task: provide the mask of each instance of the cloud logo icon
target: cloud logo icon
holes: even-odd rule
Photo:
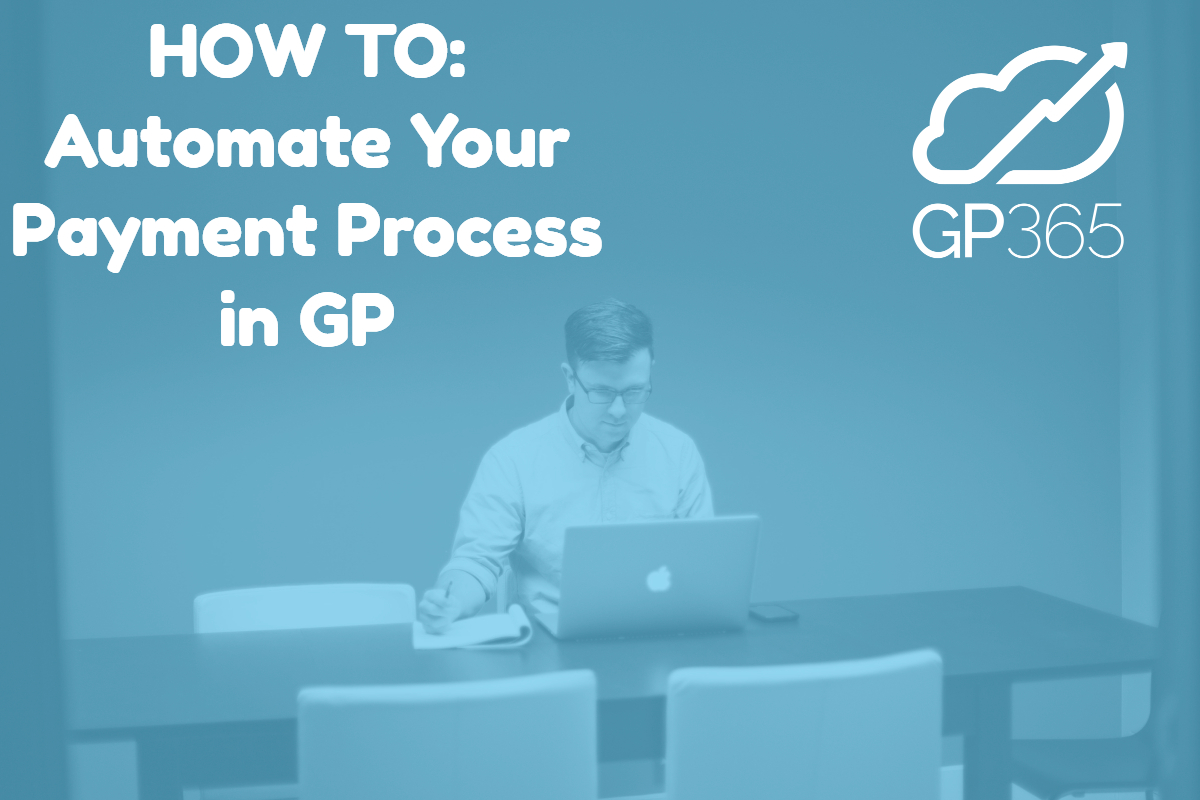
[[[1114,67],[1125,68],[1127,54],[1127,43],[1116,42],[1102,45],[1103,56],[1056,103],[1044,98],[973,168],[962,170],[944,170],[933,167],[928,158],[929,145],[944,134],[945,115],[952,102],[966,91],[982,88],[1003,92],[1017,74],[1033,64],[1054,60],[1077,64],[1087,55],[1083,51],[1063,46],[1045,46],[1032,49],[1015,57],[997,74],[970,74],[957,79],[942,90],[931,109],[929,125],[918,135],[913,147],[914,164],[923,177],[936,184],[972,184],[984,179],[1044,118],[1056,123]],[[1124,118],[1123,103],[1119,89],[1115,83],[1105,91],[1110,113],[1108,129],[1098,149],[1080,164],[1062,170],[1010,170],[998,180],[998,184],[1064,184],[1079,180],[1095,172],[1113,153],[1120,139]]]

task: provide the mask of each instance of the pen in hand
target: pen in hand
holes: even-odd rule
[[[443,621],[446,617],[445,607],[449,604],[450,598],[450,593],[453,583],[451,580],[443,589],[443,606],[436,615],[432,615],[428,621],[426,626],[433,626],[425,628],[428,633],[440,634],[444,632]]]

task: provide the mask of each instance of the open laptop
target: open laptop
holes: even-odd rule
[[[557,614],[535,614],[536,619],[558,638],[596,638],[741,629],[746,624],[757,542],[759,521],[756,515],[718,518],[619,523],[568,528],[565,533],[560,603]]]

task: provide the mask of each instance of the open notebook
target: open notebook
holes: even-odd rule
[[[445,633],[435,635],[426,632],[421,622],[417,621],[412,624],[413,647],[417,650],[447,649],[454,648],[489,649],[512,648],[521,646],[532,638],[533,628],[523,608],[517,603],[509,607],[508,612],[482,615],[460,620],[453,623]]]

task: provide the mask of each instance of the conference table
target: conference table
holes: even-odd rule
[[[518,649],[414,651],[409,625],[77,640],[66,642],[65,671],[69,728],[74,741],[129,739],[137,741],[141,800],[179,800],[182,787],[287,783],[296,780],[295,734],[298,690],[307,686],[445,682],[505,677],[586,668],[597,674],[599,759],[603,762],[661,758],[665,750],[665,690],[669,672],[680,667],[763,665],[855,659],[922,648],[936,648],[944,660],[943,732],[963,736],[964,796],[968,800],[1010,800],[1011,687],[1018,682],[1149,670],[1157,653],[1156,629],[1026,588],[1006,587],[782,602],[799,616],[792,622],[750,622],[744,631],[670,637],[560,642],[539,629],[530,643]]]

